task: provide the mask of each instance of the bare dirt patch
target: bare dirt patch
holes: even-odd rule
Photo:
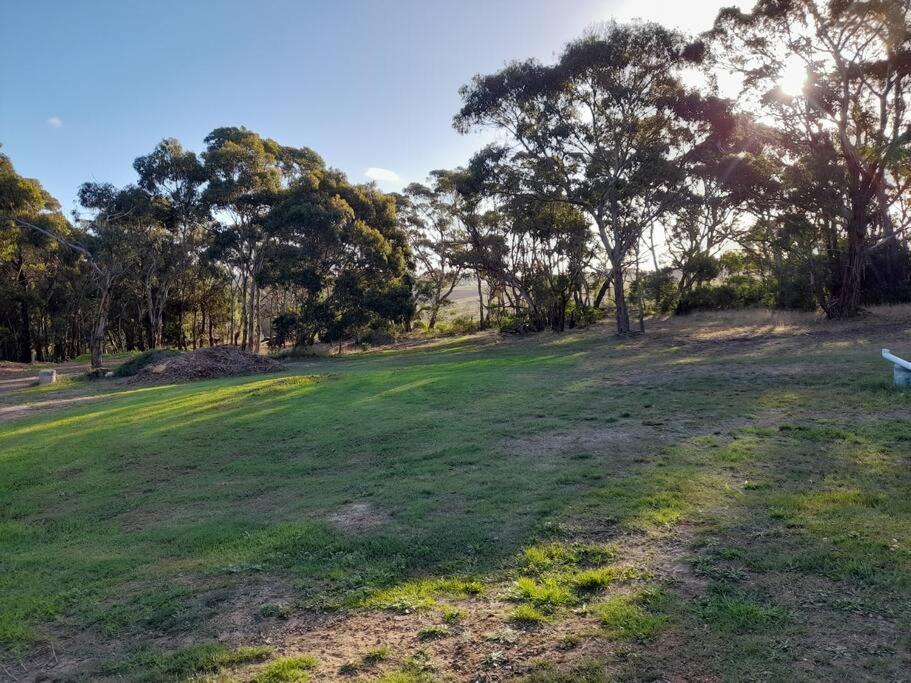
[[[282,364],[272,359],[227,346],[218,346],[184,353],[168,358],[144,368],[129,380],[129,384],[140,384],[147,385],[231,376],[276,372],[285,368]]]
[[[385,526],[391,519],[388,514],[369,502],[357,502],[346,505],[327,516],[328,521],[337,529],[348,532],[362,532],[374,530]]]

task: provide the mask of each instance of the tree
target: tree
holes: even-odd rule
[[[284,312],[276,322],[281,342],[293,336],[297,343],[310,344],[318,337],[327,341],[336,341],[390,324],[407,325],[414,313],[412,298],[411,257],[406,233],[397,221],[395,199],[370,186],[352,185],[341,172],[314,165],[309,173],[296,175],[281,193],[269,217],[266,229],[275,239],[264,256],[263,284],[293,290],[297,310]]]
[[[605,29],[568,45],[556,65],[547,67],[533,60],[515,63],[490,76],[478,76],[461,91],[464,104],[454,123],[463,132],[476,125],[505,129],[512,141],[506,146],[491,146],[484,153],[489,163],[505,167],[498,191],[503,194],[574,205],[592,221],[611,264],[618,334],[629,333],[630,327],[624,287],[624,271],[644,231],[679,201],[677,189],[687,157],[701,145],[718,144],[729,128],[724,102],[687,91],[680,79],[685,68],[701,59],[701,47],[688,44],[681,35],[654,24],[608,25]]]
[[[95,308],[89,340],[92,370],[101,370],[114,288],[125,274],[129,272],[136,262],[134,226],[150,219],[145,207],[147,198],[134,187],[128,187],[120,190],[109,184],[85,183],[79,188],[78,197],[80,205],[89,212],[89,217],[78,221],[86,234],[84,252],[93,272],[95,289]]]
[[[398,200],[398,215],[403,228],[407,231],[413,256],[421,271],[417,274],[416,287],[418,296],[428,314],[428,328],[433,330],[442,308],[450,304],[450,295],[465,274],[459,257],[460,246],[465,242],[464,227],[460,224],[456,188],[447,181],[447,171],[433,171],[430,186],[414,183],[406,187],[403,195]]]
[[[8,156],[0,153],[0,263],[7,264],[12,270],[16,286],[10,297],[18,301],[18,324],[10,332],[15,340],[15,357],[22,362],[31,362],[34,344],[32,337],[33,307],[42,301],[35,290],[35,281],[50,265],[51,258],[59,246],[57,238],[65,239],[71,235],[72,228],[61,212],[59,204],[41,185],[37,180],[24,178],[16,172]]]
[[[884,189],[890,182],[890,166],[911,141],[908,113],[908,76],[911,69],[911,30],[908,19],[910,7],[908,0],[877,0],[854,2],[823,2],[819,0],[790,0],[786,2],[760,1],[748,15],[734,8],[721,10],[710,36],[718,47],[716,61],[743,74],[745,93],[754,109],[772,121],[784,135],[792,158],[830,154],[838,161],[843,177],[837,226],[845,245],[836,245],[840,267],[833,277],[824,307],[829,318],[856,315],[861,304],[863,276],[872,227],[876,222],[876,202],[885,210]],[[802,88],[787,83],[795,74],[806,77]]]
[[[264,138],[244,128],[227,127],[215,129],[205,139],[207,149],[203,154],[205,173],[208,183],[203,195],[206,204],[219,215],[211,254],[228,262],[239,271],[240,278],[242,347],[247,350],[259,351],[259,333],[258,278],[263,268],[265,253],[272,239],[266,219],[282,185],[281,146],[273,140]]]
[[[201,200],[201,188],[206,179],[204,168],[195,153],[183,149],[178,141],[172,138],[161,141],[149,155],[137,158],[133,166],[139,176],[139,187],[150,195],[148,219],[143,224],[140,266],[149,320],[149,344],[153,349],[162,346],[163,317],[174,282],[179,274],[190,269],[204,238],[204,231],[210,218]]]

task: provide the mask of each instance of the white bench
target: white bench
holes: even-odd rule
[[[911,386],[911,362],[905,360],[894,355],[887,349],[882,349],[881,352],[883,358],[893,364],[893,372],[894,384],[897,386]]]

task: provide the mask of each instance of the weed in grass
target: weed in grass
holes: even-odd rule
[[[576,648],[582,643],[582,638],[576,634],[566,634],[560,638],[557,647],[561,650],[571,650]]]
[[[387,589],[378,591],[361,601],[360,606],[369,608],[382,609],[404,612],[433,608],[438,605],[437,597],[461,598],[479,594],[484,590],[483,584],[477,580],[460,578],[441,578],[439,579],[420,579]]]
[[[611,636],[626,639],[646,639],[655,636],[666,623],[668,617],[660,612],[667,599],[666,595],[660,589],[650,588],[633,593],[616,595],[595,606],[593,610],[602,625]]]
[[[447,637],[450,635],[450,631],[446,626],[436,625],[432,625],[420,629],[418,633],[418,640],[425,641],[435,640]]]
[[[344,662],[339,668],[338,673],[343,676],[353,676],[359,674],[359,668],[357,664],[353,662]]]
[[[526,571],[533,573],[542,573],[566,566],[588,566],[602,564],[615,558],[618,552],[615,544],[603,544],[560,542],[553,542],[526,547],[523,551],[523,565]]]
[[[647,573],[637,568],[613,565],[605,567],[583,570],[569,576],[568,581],[575,591],[589,593],[596,592],[604,589],[615,582],[644,577]]]
[[[701,617],[709,626],[719,631],[735,633],[757,632],[769,629],[777,629],[788,620],[787,612],[780,607],[768,605],[753,598],[745,593],[716,586],[710,589],[707,596],[700,602],[698,610]]]
[[[388,660],[391,655],[391,649],[386,646],[378,646],[367,651],[362,658],[362,664],[369,666]]]
[[[403,661],[402,671],[414,675],[428,674],[434,672],[436,668],[429,654],[425,650],[420,649]]]
[[[218,644],[201,644],[173,651],[150,651],[140,652],[120,661],[103,665],[99,672],[105,676],[127,677],[132,680],[149,681],[190,677],[197,674],[216,673],[225,668],[261,661],[273,651],[271,647],[244,647],[230,649]]]
[[[576,596],[564,585],[555,579],[547,578],[536,580],[526,577],[520,577],[514,584],[512,595],[514,600],[527,603],[547,613],[552,612],[559,608],[571,606],[577,602]]]
[[[454,607],[450,605],[443,605],[440,611],[441,616],[445,623],[452,625],[462,621],[467,616],[467,612],[465,610]]]
[[[261,607],[258,613],[261,618],[271,618],[288,619],[294,610],[289,605],[283,604],[268,604]]]
[[[609,677],[603,664],[595,661],[591,661],[578,665],[567,670],[560,670],[551,664],[545,663],[526,677],[522,679],[522,683],[606,683],[613,679]]]
[[[527,627],[539,625],[548,621],[548,617],[534,606],[527,604],[520,604],[511,611],[508,618],[510,622],[522,627]]]
[[[253,677],[253,683],[303,683],[312,679],[312,670],[319,664],[314,657],[305,655],[294,657],[287,657],[275,660],[264,667]]]

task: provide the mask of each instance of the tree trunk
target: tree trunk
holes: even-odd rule
[[[93,371],[102,368],[103,352],[107,327],[108,309],[109,309],[112,280],[111,276],[106,276],[100,291],[100,297],[96,314],[96,318],[90,338],[91,360],[91,367]]]
[[[476,272],[477,289],[479,300],[479,329],[484,330],[485,328],[484,303],[482,291],[482,285],[480,275]]]
[[[261,348],[262,331],[261,324],[261,289],[257,286],[255,289],[255,293],[254,297],[255,301],[254,311],[253,330],[254,340],[253,351],[259,355]]]
[[[30,363],[32,359],[31,354],[32,345],[30,321],[30,307],[28,301],[28,284],[24,269],[24,265],[20,259],[17,278],[21,289],[20,312],[21,319],[20,324],[19,357],[19,361],[23,363]]]
[[[625,295],[622,268],[615,264],[613,270],[613,284],[616,312],[617,335],[625,335],[630,333],[630,328],[629,313]]]
[[[845,318],[857,315],[860,309],[865,255],[866,216],[869,199],[862,195],[856,195],[852,199],[852,210],[847,231],[848,247],[841,278],[839,289],[833,305],[828,308],[827,315],[831,318]]]
[[[603,300],[613,281],[613,274],[611,271],[607,276],[603,283],[599,289],[593,304],[593,308],[598,309],[601,307]]]

